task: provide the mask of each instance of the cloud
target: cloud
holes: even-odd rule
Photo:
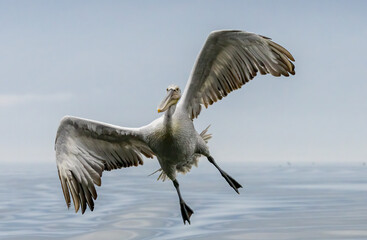
[[[36,102],[62,102],[71,99],[72,95],[73,94],[67,93],[58,93],[54,94],[0,94],[0,107],[8,107],[12,106],[23,105]]]

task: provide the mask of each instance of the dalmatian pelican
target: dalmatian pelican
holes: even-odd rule
[[[190,223],[190,218],[194,211],[184,202],[176,176],[177,172],[184,173],[189,171],[192,165],[196,165],[200,156],[206,157],[218,170],[222,176],[237,193],[242,186],[238,182],[219,167],[210,152],[206,142],[212,136],[207,133],[207,129],[200,133],[195,130],[193,120],[198,117],[203,107],[207,107],[227,96],[231,92],[241,87],[256,76],[258,72],[263,75],[269,73],[274,76],[287,76],[295,74],[293,62],[294,58],[287,50],[267,37],[252,33],[236,30],[223,30],[210,33],[197,59],[182,95],[178,85],[170,85],[167,89],[167,95],[158,106],[158,113],[165,113],[149,124],[139,128],[127,128],[81,118],[66,116],[62,119],[58,129],[55,142],[56,160],[59,178],[67,206],[70,207],[71,195],[76,213],[80,207],[83,214],[87,204],[92,212],[94,208],[94,201],[98,196],[94,185],[101,186],[102,171],[138,166],[143,164],[143,155],[147,158],[157,158],[161,168],[159,178],[171,180],[177,192],[183,221]]]

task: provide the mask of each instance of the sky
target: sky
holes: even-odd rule
[[[157,106],[164,96],[166,87],[174,83],[184,89],[196,57],[210,32],[219,29],[237,29],[257,33],[271,38],[288,49],[296,59],[296,75],[291,77],[258,76],[239,90],[232,93],[221,101],[202,111],[195,123],[196,130],[200,131],[211,123],[210,133],[214,134],[208,145],[217,162],[270,162],[280,164],[287,162],[298,163],[358,163],[367,162],[367,70],[365,66],[367,53],[366,1],[0,1],[0,163],[55,162],[54,141],[60,119],[67,114],[127,127],[137,127],[147,124],[159,116]]]

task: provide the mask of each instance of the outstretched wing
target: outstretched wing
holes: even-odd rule
[[[110,170],[124,167],[137,166],[143,162],[141,155],[151,158],[155,155],[150,148],[145,144],[139,129],[134,129],[124,128],[90,120],[72,117],[64,117],[61,122],[57,132],[55,144],[57,168],[65,200],[69,208],[70,205],[70,193],[71,193],[76,213],[80,208],[83,214],[86,208],[86,203],[93,212],[94,206],[94,200],[98,197],[94,185],[101,186],[101,178],[103,170]]]
[[[289,73],[295,75],[294,66],[291,61],[295,61],[293,57],[286,49],[274,42],[269,38],[257,34],[233,30],[213,31],[209,36],[197,59],[190,77],[180,102],[177,107],[179,111],[186,111],[192,120],[200,114],[201,109],[201,105],[208,106],[228,95],[231,92],[239,88],[247,82],[255,77],[259,71],[263,75],[269,73],[275,76],[289,76]]]

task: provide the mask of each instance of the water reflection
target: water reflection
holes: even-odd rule
[[[156,182],[154,177],[145,177],[153,170],[152,166],[146,166],[142,170],[128,169],[104,173],[102,187],[97,189],[99,195],[93,212],[88,211],[83,215],[73,213],[73,208],[67,211],[54,165],[37,166],[21,169],[7,167],[10,171],[2,172],[0,179],[0,239],[66,239],[241,239],[367,239],[367,210],[366,203],[367,191],[366,168],[352,167],[327,167],[313,166],[305,167],[289,166],[285,167],[243,166],[238,167],[224,166],[244,187],[238,196],[212,167],[203,163],[201,167],[186,176],[179,178],[184,199],[195,212],[190,226],[182,224],[176,193],[170,182]]]

